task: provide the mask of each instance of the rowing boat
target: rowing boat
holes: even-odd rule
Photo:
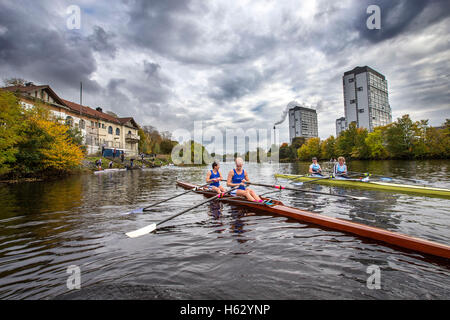
[[[263,200],[269,200],[273,203],[269,205],[264,203],[252,202],[237,196],[226,195],[219,200],[226,202],[266,212],[291,218],[300,221],[317,225],[328,228],[353,234],[378,241],[419,252],[445,258],[450,259],[450,246],[419,238],[409,236],[374,227],[361,224],[342,219],[330,217],[302,210],[297,208],[286,206],[280,201],[262,197]],[[177,181],[177,185],[185,189],[190,189],[197,193],[210,197],[217,195],[217,193],[187,182]]]
[[[100,174],[104,173],[119,172],[126,171],[126,169],[112,168],[114,169],[106,169],[95,171],[94,170],[94,174]]]
[[[385,191],[392,191],[405,193],[418,194],[437,197],[450,198],[450,189],[421,186],[417,186],[404,184],[400,184],[372,181],[363,181],[359,179],[331,178],[325,178],[321,179],[316,177],[303,175],[280,174],[276,174],[275,177],[296,180],[304,182],[315,180],[313,183],[328,185],[334,185],[339,186],[361,188],[382,190]]]

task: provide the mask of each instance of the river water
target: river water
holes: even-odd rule
[[[345,233],[320,228],[282,217],[258,213],[221,203],[206,204],[164,224],[157,232],[135,239],[128,238],[125,233],[162,219],[204,200],[202,195],[189,194],[167,202],[144,214],[128,215],[129,211],[184,191],[175,186],[176,179],[198,183],[203,182],[208,167],[168,167],[138,171],[76,176],[58,181],[0,185],[0,299],[299,299],[450,299],[450,262],[405,250],[401,250]],[[322,214],[349,220],[443,243],[450,244],[450,200],[397,193],[311,185],[302,188],[333,193],[369,197],[367,201],[352,201],[330,196],[284,191],[270,194],[286,204]],[[349,163],[352,171],[368,171],[389,176],[422,179],[435,186],[450,188],[450,160],[438,161],[370,161]],[[274,184],[274,173],[305,173],[309,163],[271,164],[245,164],[251,180]],[[71,266],[78,266],[81,277],[81,290],[69,290],[67,282],[71,274],[66,271]],[[367,284],[369,266],[376,266],[380,272],[380,289],[370,289]],[[233,164],[223,162],[221,171],[225,178]],[[271,191],[260,187],[254,187],[259,193]],[[287,186],[289,181],[278,179]]]

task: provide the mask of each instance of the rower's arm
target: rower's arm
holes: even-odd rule
[[[310,165],[309,169],[309,173],[313,173],[312,167]]]
[[[249,183],[250,181],[248,177],[248,174],[246,170],[245,173],[245,181]]]
[[[209,170],[206,177],[206,182],[209,183],[210,183],[213,181],[210,179],[211,173]]]
[[[231,170],[228,175],[227,180],[227,186],[229,187],[233,187],[236,185],[232,183],[233,171]]]

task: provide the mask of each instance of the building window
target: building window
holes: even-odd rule
[[[364,109],[359,109],[359,113],[364,113]]]
[[[67,116],[65,121],[66,125],[70,126],[68,127],[73,127],[73,118],[71,116]]]
[[[120,129],[118,128],[116,128],[116,135],[120,135]]]
[[[112,126],[109,126],[108,128],[108,132],[109,134],[113,134],[113,130]]]
[[[358,90],[359,91],[363,91],[363,87],[358,87],[357,91]]]
[[[85,121],[82,119],[80,119],[79,124],[79,128],[81,129],[85,129]]]
[[[350,83],[354,82],[354,78],[350,78],[348,82]]]
[[[350,104],[354,104],[356,101],[357,100],[354,99],[350,100]]]
[[[102,127],[104,130],[105,126],[104,123],[102,123]]]

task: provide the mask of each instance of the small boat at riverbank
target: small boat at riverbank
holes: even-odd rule
[[[325,178],[321,178],[305,175],[279,174],[275,174],[275,177],[306,182],[314,180],[312,183],[327,185],[339,186],[357,188],[374,189],[384,191],[389,191],[413,194],[419,194],[427,196],[447,198],[450,199],[450,189],[422,186],[384,182],[374,181],[364,181],[360,179]]]
[[[122,172],[128,170],[126,169],[113,168],[111,169],[106,169],[94,171],[94,174],[113,173],[111,172]]]
[[[218,200],[229,203],[273,214],[288,217],[300,221],[317,225],[323,227],[348,233],[407,249],[439,257],[450,259],[450,246],[443,244],[390,231],[353,222],[346,220],[326,216],[316,213],[305,211],[297,208],[286,206],[281,201],[260,197],[267,202],[264,203],[252,202],[237,196],[225,195]],[[196,193],[202,194],[207,197],[217,196],[217,193],[211,191],[193,184],[181,181],[176,181],[177,185],[185,189],[189,189]]]

